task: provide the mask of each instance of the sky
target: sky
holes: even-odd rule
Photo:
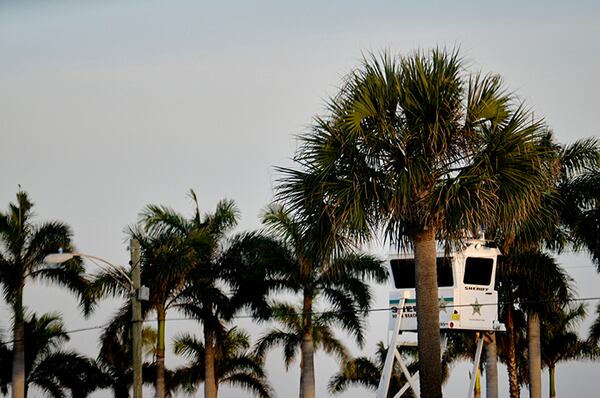
[[[0,0],[0,208],[6,210],[21,184],[36,204],[37,221],[58,219],[71,225],[78,250],[124,265],[128,260],[125,227],[134,223],[145,204],[164,204],[190,215],[193,207],[186,193],[196,190],[203,211],[210,212],[221,198],[235,199],[241,212],[240,231],[260,228],[259,213],[271,201],[278,176],[273,166],[289,166],[298,144],[296,136],[307,131],[314,117],[325,112],[326,99],[335,94],[344,76],[359,65],[363,56],[385,50],[397,55],[437,47],[459,48],[471,71],[501,74],[509,90],[516,92],[537,115],[544,118],[562,143],[600,135],[596,119],[600,87],[599,2],[581,0],[572,5],[562,1],[500,2],[304,1],[292,2],[272,1],[68,1]],[[119,302],[107,300],[92,318],[83,321],[73,298],[57,289],[34,283],[26,289],[26,304],[33,312],[61,311],[69,329],[104,324]],[[558,366],[558,394],[594,396],[600,387],[600,364],[582,363]],[[597,296],[599,277],[587,256],[567,254],[559,259],[576,280],[580,297]],[[278,397],[297,395],[298,365],[284,372],[280,354],[272,353],[267,364]],[[376,341],[386,339],[387,317],[373,314],[369,323],[369,339],[364,349],[356,354],[373,355]],[[71,346],[91,356],[97,352],[97,331],[72,333]],[[317,358],[317,385],[319,396],[326,396],[325,384],[337,365],[321,354]],[[458,366],[445,390],[448,396],[466,393],[468,367]],[[388,286],[378,287],[375,307],[386,306]],[[10,325],[5,304],[0,302],[0,328],[6,332]],[[174,322],[167,328],[175,331],[199,325]],[[366,391],[352,388],[343,397],[363,397]],[[223,390],[223,398],[240,396],[239,390]],[[501,396],[507,391],[506,380],[501,380]],[[263,329],[247,324],[255,335]],[[167,365],[178,363],[174,357],[167,357]]]

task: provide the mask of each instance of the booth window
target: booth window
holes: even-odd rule
[[[390,263],[395,287],[399,289],[415,289],[415,262],[413,258],[408,258],[406,259],[393,259]],[[437,277],[438,287],[451,287],[454,285],[453,281],[452,262],[450,257],[437,257]]]
[[[453,280],[452,261],[452,257],[437,257],[437,277],[438,287],[452,287],[454,284]]]
[[[493,259],[489,258],[485,258],[467,257],[466,262],[463,282],[466,284],[476,285],[489,286],[491,282],[493,267]]]

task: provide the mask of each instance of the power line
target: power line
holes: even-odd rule
[[[399,308],[392,305],[388,307],[376,307],[365,311],[359,310],[345,310],[313,311],[308,313],[300,312],[290,312],[285,315],[300,316],[307,314],[317,315],[323,315],[363,312],[369,313],[393,311]],[[557,303],[564,302],[560,300],[519,300],[512,302],[478,303],[479,306],[517,305]],[[103,329],[110,325],[110,322],[105,324],[79,328],[65,331],[64,334],[68,335],[73,334],[90,331]],[[600,301],[600,296],[595,297],[582,297],[569,299],[567,302],[579,302]],[[188,321],[198,321],[198,319],[191,317],[180,317],[178,318],[166,318],[165,322]],[[474,304],[448,304],[445,308],[455,308],[472,307]],[[252,319],[255,317],[250,314],[244,314],[233,316],[232,319]],[[157,318],[143,320],[142,323],[148,323],[157,322]],[[13,343],[18,340],[12,339],[4,343]],[[406,308],[412,306],[404,306]]]

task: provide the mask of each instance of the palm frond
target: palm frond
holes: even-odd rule
[[[247,391],[253,395],[257,396],[261,398],[271,398],[273,395],[272,389],[266,380],[255,375],[246,373],[235,373],[223,379],[223,383],[229,384],[233,386],[239,387]]]
[[[599,304],[596,310],[596,317],[592,324],[590,325],[589,334],[589,340],[596,344],[600,341],[600,306]]]
[[[254,350],[259,357],[265,357],[266,352],[279,345],[283,346],[283,353],[286,370],[289,369],[290,364],[294,362],[296,358],[302,340],[299,338],[298,333],[296,333],[279,329],[272,329],[258,339]]]

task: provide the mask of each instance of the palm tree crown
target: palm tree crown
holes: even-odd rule
[[[249,336],[241,330],[235,327],[229,329],[217,339],[215,358],[215,376],[217,385],[230,385],[240,387],[261,398],[270,398],[272,394],[271,388],[267,382],[261,358],[253,354],[250,350],[250,343]],[[176,354],[185,356],[191,361],[190,365],[176,370],[174,377],[179,384],[191,392],[199,382],[204,380],[205,348],[204,344],[192,335],[184,334],[176,337],[174,344]]]
[[[58,314],[44,314],[39,317],[35,315],[28,316],[25,322],[25,332],[27,343],[25,355],[25,392],[32,385],[52,397],[62,398],[68,395],[77,398],[86,397],[98,388],[106,388],[109,384],[109,378],[97,365],[95,361],[71,350],[65,350],[62,345],[70,339]],[[0,368],[2,374],[10,374],[11,362],[2,360]]]
[[[387,272],[380,261],[372,256],[357,253],[339,232],[336,225],[326,212],[320,212],[324,205],[320,202],[319,207],[306,208],[301,211],[291,212],[280,205],[274,204],[268,207],[263,217],[263,221],[269,231],[275,238],[272,252],[280,253],[280,260],[271,265],[277,281],[281,282],[281,286],[302,295],[302,306],[297,317],[288,314],[280,319],[290,326],[290,322],[296,322],[297,329],[290,332],[289,336],[295,334],[296,342],[300,342],[302,359],[300,395],[304,398],[315,397],[314,352],[320,333],[315,334],[314,322],[327,321],[328,324],[335,323],[354,336],[361,346],[364,340],[364,317],[369,309],[372,296],[367,280],[382,282],[387,279]],[[314,314],[317,299],[326,302],[332,307],[332,313],[321,319]]]
[[[24,329],[25,310],[23,306],[23,292],[28,281],[32,279],[44,279],[64,286],[79,295],[81,305],[86,315],[91,311],[92,305],[86,292],[87,281],[83,276],[84,269],[79,261],[75,259],[57,266],[47,266],[42,263],[46,255],[57,252],[61,249],[71,250],[71,230],[66,224],[56,221],[42,223],[37,225],[33,223],[33,204],[24,191],[18,191],[16,204],[11,203],[7,212],[0,212],[0,282],[6,302],[11,306],[14,322],[14,346],[12,386],[12,393],[14,398],[25,398],[25,365],[26,337]]]
[[[428,55],[420,53],[395,60],[386,55],[365,60],[362,67],[348,76],[338,95],[329,102],[329,116],[316,119],[314,128],[303,137],[297,159],[300,169],[281,169],[284,175],[280,182],[278,196],[294,209],[313,207],[318,200],[325,201],[331,219],[348,231],[364,239],[382,228],[391,240],[401,246],[414,248],[416,267],[421,393],[425,397],[441,397],[441,379],[437,287],[436,266],[436,237],[451,243],[468,231],[477,231],[481,225],[500,225],[508,232],[519,226],[539,204],[541,187],[546,185],[545,160],[555,152],[547,144],[549,133],[542,122],[534,120],[529,112],[502,88],[502,79],[496,75],[467,74],[457,51],[434,50]]]
[[[541,355],[543,364],[548,367],[549,381],[549,398],[556,397],[555,370],[557,363],[567,361],[587,359],[587,360],[598,359],[600,352],[600,348],[595,344],[588,340],[582,340],[579,336],[576,329],[577,325],[586,316],[585,306],[581,304],[577,306],[567,306],[556,310],[547,316],[548,322],[545,322],[542,329],[541,350]]]
[[[274,304],[274,318],[282,327],[272,329],[263,334],[257,342],[255,349],[258,355],[262,357],[271,349],[278,345],[283,347],[284,362],[286,369],[293,363],[301,352],[303,339],[303,318],[302,307],[283,303]],[[335,355],[341,363],[349,359],[349,354],[348,350],[342,341],[335,337],[334,328],[336,322],[337,314],[332,312],[323,312],[312,315],[312,336],[315,350],[322,350],[331,355]]]
[[[227,318],[230,309],[228,296],[219,283],[219,270],[216,261],[222,248],[222,241],[226,233],[237,224],[238,211],[233,201],[224,200],[218,203],[214,213],[202,215],[195,192],[191,191],[190,195],[195,205],[194,212],[190,219],[165,206],[150,205],[141,213],[139,226],[131,228],[130,233],[140,241],[142,249],[142,281],[150,287],[150,306],[157,314],[157,379],[156,386],[157,396],[161,397],[165,395],[164,373],[165,327],[166,312],[170,308],[176,307],[189,315],[202,321],[204,327],[206,352],[205,397],[210,398],[216,397],[217,389],[214,373],[214,335],[224,330],[222,319]]]

